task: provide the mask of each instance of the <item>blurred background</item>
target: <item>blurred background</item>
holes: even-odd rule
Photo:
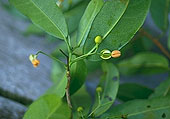
[[[59,75],[63,72],[62,71],[57,63],[45,56],[41,55],[38,58],[41,62],[39,67],[34,68],[28,58],[30,54],[34,54],[40,50],[47,53],[60,58],[64,60],[62,54],[59,53],[59,49],[66,50],[63,42],[47,34],[43,31],[31,23],[28,18],[19,13],[14,7],[9,4],[8,0],[0,0],[0,119],[21,119],[29,104],[40,96],[52,85],[52,81]],[[140,84],[149,88],[154,88],[160,84],[164,80],[168,78],[168,72],[167,68],[169,64],[169,61],[166,55],[164,55],[160,49],[150,40],[146,37],[142,36],[138,33],[127,46],[122,49],[122,58],[114,60],[109,60],[109,62],[113,62],[118,65],[121,75],[120,79],[121,83],[133,83]],[[64,0],[65,4],[63,6],[59,2],[57,3],[63,11],[69,26],[69,30],[73,37],[75,36],[79,21],[89,1],[77,0],[75,3],[70,0]],[[88,90],[91,94],[93,96],[96,86],[99,80],[99,75],[101,74],[100,63],[102,62],[96,62],[86,61],[88,69],[88,75],[86,83]],[[156,25],[151,17],[151,13],[149,13],[145,22],[143,28],[151,34],[156,38],[160,38],[159,41],[167,50],[168,29],[165,33]],[[133,67],[131,63],[129,58],[134,58],[138,54],[148,51],[158,53],[162,58],[158,57],[158,62],[162,61],[167,62],[165,66],[162,63],[161,67],[154,65],[148,67],[147,64],[148,62],[152,62],[152,60],[145,61],[146,57],[140,62],[143,66],[135,66]],[[121,64],[124,63],[130,67],[122,67]],[[155,69],[159,69],[161,70],[153,71]],[[146,64],[145,66],[142,64]]]

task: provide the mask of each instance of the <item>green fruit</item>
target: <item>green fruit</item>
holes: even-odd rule
[[[100,57],[103,59],[110,59],[111,57],[111,51],[104,49],[106,50],[102,50],[101,53]]]

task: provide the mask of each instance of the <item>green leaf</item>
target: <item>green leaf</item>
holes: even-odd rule
[[[167,59],[163,56],[155,53],[149,52],[142,52],[144,53],[140,53],[135,56],[132,57],[121,61],[121,62],[118,63],[118,66],[121,74],[122,73],[123,75],[144,74],[154,74],[158,73],[167,72],[169,68],[168,67],[169,63]]]
[[[104,49],[108,49],[112,51],[113,50],[117,49],[119,50],[129,42],[134,35],[139,29],[142,25],[143,24],[149,9],[150,4],[150,0],[130,0],[127,8],[125,12],[125,9],[127,5],[127,1],[125,0],[114,0],[114,3],[115,2],[119,3],[122,7],[116,4],[116,6],[114,5],[108,8],[103,7],[103,8],[99,14],[96,18],[93,24],[87,40],[85,43],[84,50],[85,54],[86,53],[95,46],[94,39],[97,35],[100,35],[105,38],[104,39],[102,43],[100,45],[98,51],[99,52]],[[90,57],[90,60],[101,60],[101,58],[97,54]],[[115,16],[119,16],[118,17],[114,17],[111,19],[109,15]],[[105,27],[107,26],[109,28],[109,32]],[[107,9],[105,12],[105,10],[103,11],[104,8]],[[107,10],[111,11],[109,12],[107,12]],[[120,9],[121,7],[122,9],[122,10]],[[112,20],[113,18],[115,19],[113,20]],[[112,2],[113,2],[113,1],[109,1]],[[123,15],[122,17],[120,16]],[[106,17],[107,19],[104,18]],[[120,13],[121,11],[121,15]],[[123,13],[124,11],[124,15]]]
[[[112,108],[108,113],[106,117],[108,118],[106,119],[169,119],[170,117],[170,97],[164,97],[160,98],[156,98],[148,100],[137,100],[126,102],[128,103],[121,104],[117,106]],[[105,119],[107,118],[102,118]],[[122,118],[123,117],[125,118]]]
[[[71,96],[72,101],[74,109],[77,109],[79,107],[83,107],[83,112],[86,116],[88,114],[92,103],[92,100],[89,94],[86,90],[86,88],[84,84],[76,93]],[[76,117],[78,116],[75,112],[75,119],[79,119]]]
[[[36,35],[45,35],[44,31],[40,28],[37,26],[33,24],[30,24],[27,28],[25,32],[24,31],[24,35],[28,36],[33,34]]]
[[[73,9],[79,5],[83,3],[81,2],[86,2],[84,1],[88,2],[91,0],[64,0],[61,4],[61,8],[63,12],[66,12],[72,9]],[[55,0],[58,1],[60,0]]]
[[[87,70],[89,75],[92,74],[93,75],[96,71],[100,71],[101,67],[101,65],[102,61],[96,62],[94,63],[93,61],[85,60],[87,65]]]
[[[31,104],[24,116],[24,119],[50,119],[50,118],[57,109],[61,106],[62,102],[60,98],[55,95],[45,95],[41,97],[33,103]]]
[[[63,78],[65,74],[66,69],[65,69],[63,65],[55,61],[54,60],[52,64],[51,77],[52,81],[55,83],[59,80]]]
[[[65,42],[60,42],[57,46],[55,50],[51,53],[53,55],[51,56],[58,57],[65,59],[65,56],[61,53],[60,49],[62,49],[66,54],[67,52],[67,46]]]
[[[168,43],[168,48],[170,51],[170,30],[169,32],[168,41],[167,45]]]
[[[102,1],[104,0],[92,0],[87,7],[85,12],[82,18],[81,19],[80,23],[79,24],[78,32],[77,37],[78,46],[83,45],[85,41],[90,30],[92,24],[96,16],[102,7],[104,2]]]
[[[69,33],[70,33],[74,32],[77,28],[78,27],[78,23],[80,22],[81,17],[82,17],[85,10],[88,4],[88,1],[83,1],[85,2],[82,2],[70,10],[64,13],[64,15],[66,19],[68,25]]]
[[[67,104],[66,103],[62,103],[62,105],[60,105],[60,107],[51,115],[49,119],[69,119],[71,115],[71,111]]]
[[[170,7],[170,0],[152,0],[151,6],[150,9],[151,15],[154,22],[161,30],[166,31],[168,27],[168,14]]]
[[[114,101],[115,101],[119,86],[119,73],[117,69],[113,64],[104,62],[102,65],[102,67],[104,74],[102,77],[101,81],[99,85],[100,86],[103,88],[103,91],[100,102],[97,106],[95,104],[94,107],[95,107],[93,111],[92,112],[93,115],[95,115],[95,117],[99,116],[105,112],[110,108]]]
[[[170,95],[170,78],[168,78],[168,79],[164,81],[156,88],[154,92],[149,98],[161,97],[165,96]]]
[[[151,94],[153,93],[153,90],[142,85],[137,84],[133,83],[124,83],[126,84],[122,84],[119,86],[118,97],[119,99],[123,101],[127,101],[135,99],[147,99],[150,95]]]
[[[76,31],[72,33],[70,37],[71,37],[71,45],[72,47],[76,47],[76,43],[77,31]],[[79,52],[81,51],[79,49],[77,53],[77,50],[78,48],[74,50],[73,53],[74,54],[78,54],[76,55],[80,56]]]
[[[64,74],[62,78],[58,77],[58,80],[54,83],[52,87],[51,87],[47,90],[46,94],[54,94],[62,98],[63,96],[64,98],[65,93],[65,89],[67,85],[67,79],[66,72],[63,72],[63,74]]]
[[[77,62],[72,65],[70,70],[71,72],[71,77],[70,90],[70,94],[74,94],[77,90],[81,88],[81,87],[84,83],[86,78],[87,72],[87,68],[85,62],[82,60],[81,60]]]
[[[63,39],[67,37],[68,33],[67,25],[66,24],[65,19],[61,11],[58,7],[55,2],[55,0],[10,0],[11,5],[12,4],[21,12],[26,16],[30,18],[34,24],[38,25],[40,27],[50,34],[58,38]]]

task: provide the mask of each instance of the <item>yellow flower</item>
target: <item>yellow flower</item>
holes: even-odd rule
[[[40,61],[38,59],[34,59],[33,61],[32,59],[32,63],[35,68],[40,64]]]
[[[35,68],[36,67],[40,64],[40,62],[37,58],[37,55],[35,55],[31,54],[29,57],[29,59]]]

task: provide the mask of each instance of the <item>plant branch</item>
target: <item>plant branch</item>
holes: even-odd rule
[[[98,44],[96,44],[87,54],[83,55],[80,56],[74,59],[70,64],[70,66],[74,63],[87,57],[96,53],[98,49]]]
[[[165,54],[170,60],[170,54],[159,41],[160,40],[154,37],[143,29],[142,28],[139,32],[151,40],[152,40],[152,42]]]
[[[70,96],[70,92],[69,91],[71,78],[70,75],[70,71],[65,72],[68,74],[66,74],[67,76],[67,81],[68,79],[66,90],[66,96],[68,105],[70,108],[71,110],[72,108],[71,100]]]
[[[70,37],[68,36],[69,39],[65,38],[64,39],[65,42],[67,46],[68,52],[71,52],[71,44],[69,43],[70,39]],[[69,41],[68,42],[68,40],[69,40]]]
[[[67,72],[66,70],[67,80],[66,93],[67,105],[68,103],[68,105],[72,112],[72,103],[71,103],[70,90],[69,92],[71,79],[70,72],[69,59],[69,57],[67,57]],[[73,118],[73,115],[71,111],[71,119]]]
[[[61,49],[59,49],[60,52],[67,58],[68,58],[68,55]]]

